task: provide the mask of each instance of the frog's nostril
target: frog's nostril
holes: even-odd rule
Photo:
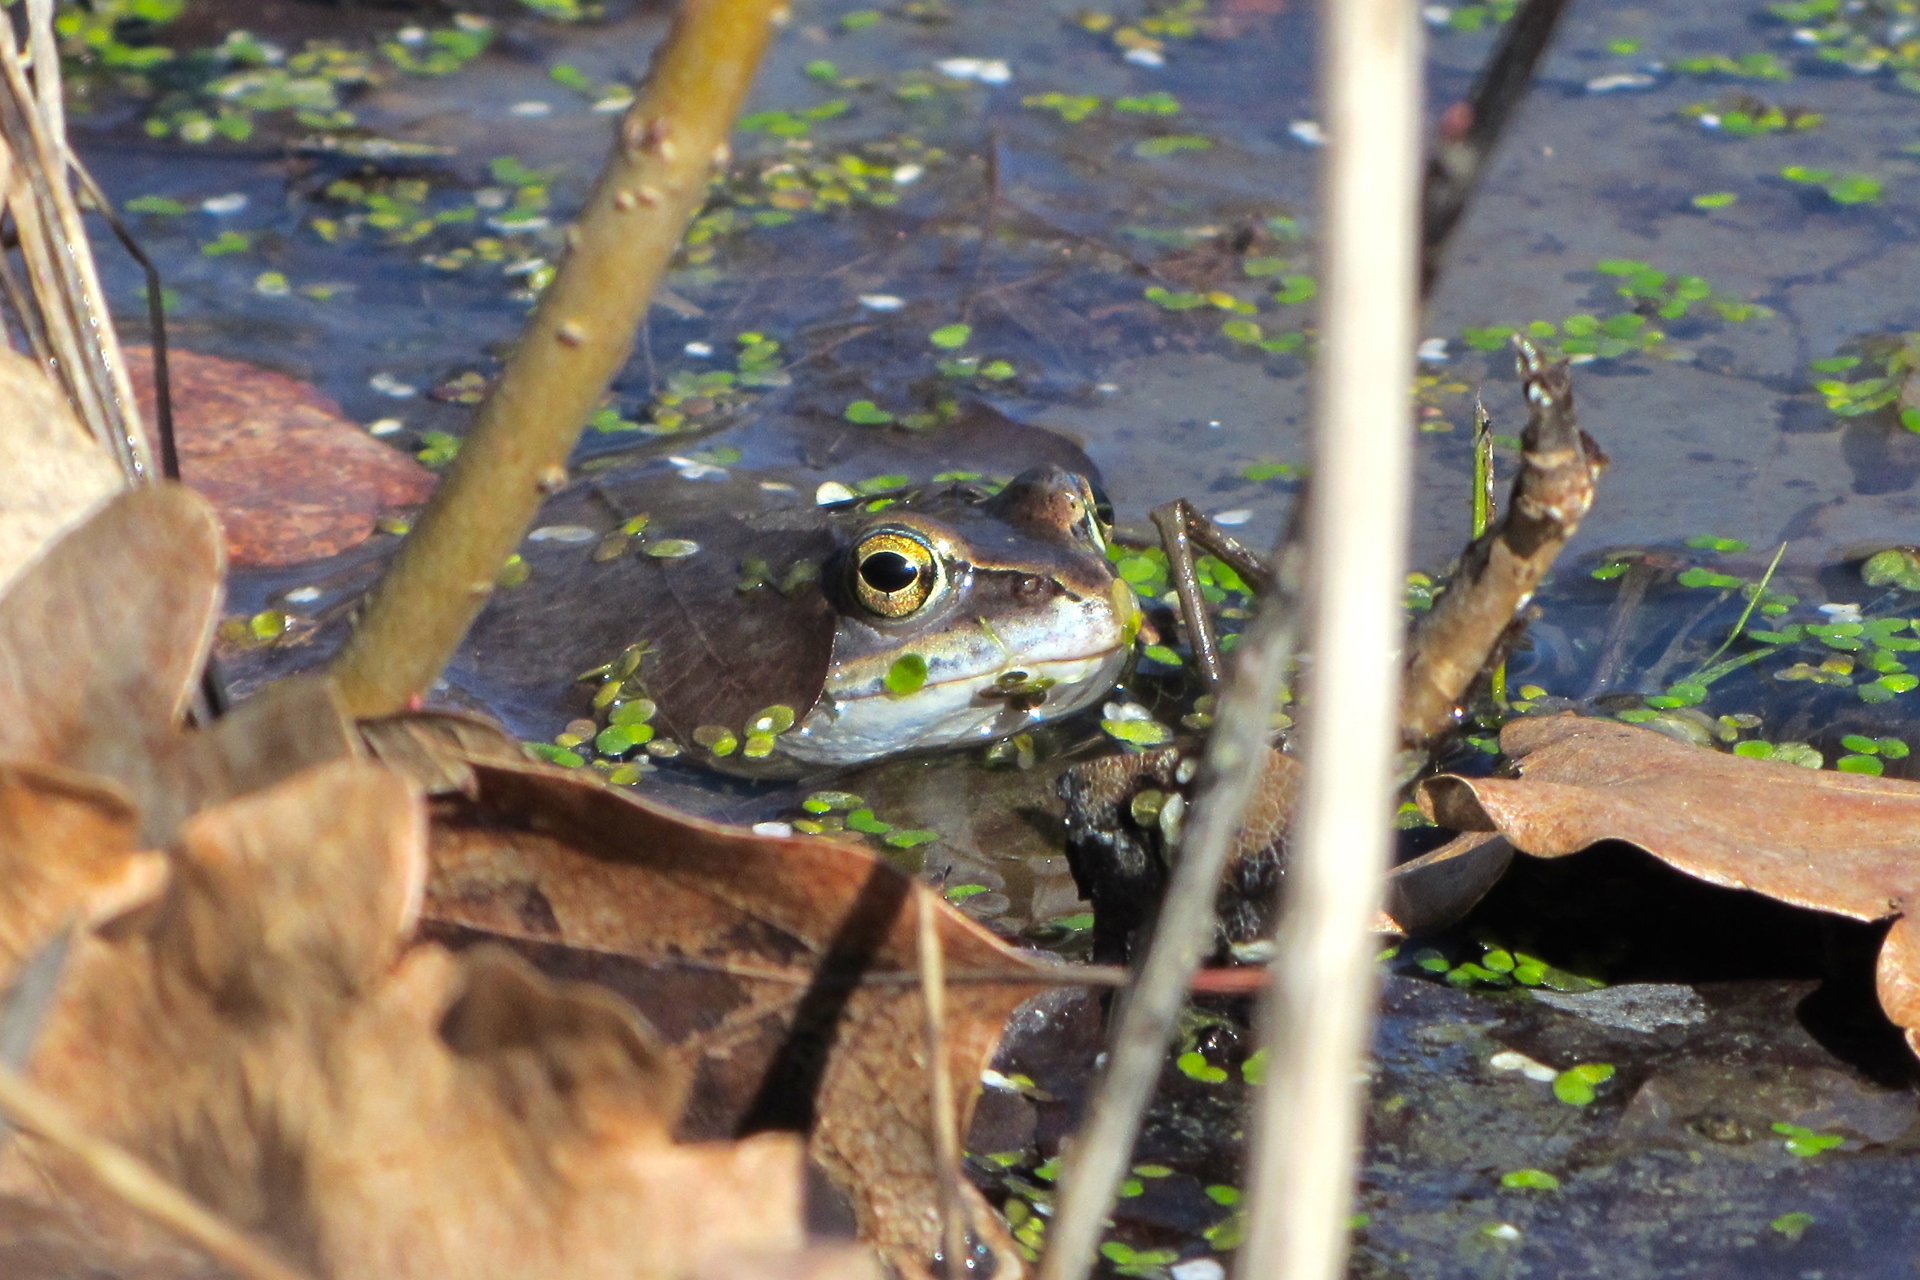
[[[1053,594],[1056,584],[1050,579],[1038,575],[1024,574],[1015,579],[1012,590],[1016,599],[1027,602],[1037,601]]]

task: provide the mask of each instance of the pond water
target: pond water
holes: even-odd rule
[[[938,425],[901,429],[945,400],[978,400],[1079,441],[1133,533],[1152,505],[1184,495],[1258,547],[1277,536],[1305,463],[1317,160],[1311,8],[1283,0],[1190,0],[1157,6],[914,0],[886,9],[799,3],[758,78],[734,164],[576,461],[655,478],[664,502],[695,503],[763,478],[801,488],[970,467],[1005,475],[1021,460]],[[1524,423],[1504,331],[1517,328],[1573,354],[1580,421],[1613,457],[1595,508],[1550,585],[1509,683],[1527,703],[1578,700],[1685,735],[1906,775],[1915,600],[1897,584],[1868,587],[1857,561],[1916,537],[1920,394],[1901,334],[1919,327],[1920,100],[1901,84],[1912,22],[1899,3],[1665,6],[1585,0],[1574,8],[1455,243],[1424,324],[1413,564],[1440,574],[1467,532],[1472,398],[1482,394],[1503,437]],[[1518,879],[1435,949],[1447,963],[1503,945],[1614,983],[1704,984],[1652,1029],[1627,1030],[1517,992],[1449,988],[1405,948],[1386,987],[1355,1268],[1362,1275],[1908,1275],[1920,1254],[1908,1065],[1866,1000],[1862,938],[1604,856],[1577,881]],[[76,79],[74,141],[164,272],[173,343],[307,378],[383,439],[442,465],[522,319],[607,146],[613,114],[666,24],[654,6],[563,20],[572,4],[449,12],[193,0],[186,6],[96,6],[106,59]],[[1058,848],[1050,775],[953,758],[878,769],[849,782],[884,819],[940,838],[893,855],[946,877],[965,907],[1011,934],[1074,951],[1085,924]],[[1246,1011],[1196,1014],[1139,1159],[1157,1169],[1121,1207],[1107,1266],[1198,1280],[1231,1243]],[[1068,1004],[1018,1026],[1005,1056],[1052,1100],[989,1094],[978,1174],[1035,1201],[1094,1048],[1087,1008]],[[1428,6],[1433,110],[1463,95],[1506,5]],[[231,607],[245,615],[320,583],[323,608],[348,599],[394,542],[386,535],[334,562],[238,576]],[[791,814],[802,791],[717,782],[668,762],[637,785],[690,807],[754,820]],[[466,662],[445,696],[492,709],[528,738],[550,739],[569,713],[504,698],[500,679]],[[307,645],[225,654],[238,688],[323,658],[344,624],[337,607]],[[1506,1051],[1557,1067],[1614,1066],[1584,1106],[1490,1060]],[[144,331],[138,274],[103,246],[107,282],[130,338]],[[1173,670],[1151,662],[1134,695],[1171,723]],[[1039,744],[1062,757],[1116,746],[1086,723]],[[1780,560],[1740,638],[1717,654],[1781,544]],[[139,75],[126,67],[157,43],[180,55]],[[1776,1123],[1841,1140],[1792,1148]]]

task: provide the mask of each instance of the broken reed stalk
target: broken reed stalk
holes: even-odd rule
[[[283,1262],[121,1147],[89,1134],[59,1100],[43,1091],[10,1068],[0,1067],[0,1110],[13,1124],[73,1157],[104,1189],[246,1280],[308,1280],[305,1273]]]
[[[435,680],[493,590],[495,578],[524,535],[543,498],[566,482],[566,457],[631,349],[637,327],[686,224],[702,203],[710,175],[728,161],[726,139],[776,20],[786,15],[785,0],[684,0],[641,93],[618,130],[612,153],[569,236],[570,247],[447,475],[380,583],[332,670],[348,707],[360,717],[398,712]]]
[[[1398,714],[1397,656],[1403,635],[1404,560],[1411,489],[1410,353],[1416,340],[1422,75],[1420,12],[1402,0],[1324,0],[1321,7],[1322,118],[1329,129],[1320,220],[1325,233],[1320,353],[1316,362],[1313,468],[1316,490],[1309,531],[1314,696],[1302,706],[1305,769],[1298,822],[1261,1020],[1269,1067],[1253,1139],[1249,1235],[1235,1272],[1246,1280],[1332,1280],[1343,1273],[1359,1123],[1358,1080],[1367,1042],[1374,978],[1370,937],[1390,848]]]
[[[34,62],[30,78],[10,22],[0,34],[0,196],[12,220],[27,277],[23,283],[0,257],[0,283],[31,350],[72,403],[79,419],[121,465],[130,481],[154,476],[153,460],[72,185],[74,167],[66,139],[61,82],[50,0],[29,0],[28,41]]]
[[[917,946],[923,1008],[933,1150],[936,1168],[944,1257],[943,1274],[950,1280],[959,1280],[969,1273],[968,1229],[960,1187],[960,1146],[956,1099],[946,1047],[945,970],[937,904],[933,892],[921,885],[915,892],[918,907]]]
[[[1450,583],[1420,623],[1402,694],[1401,731],[1409,743],[1424,743],[1453,725],[1456,707],[1495,646],[1525,606],[1593,503],[1596,479],[1607,463],[1606,455],[1578,428],[1566,363],[1545,361],[1531,344],[1516,337],[1517,362],[1531,413],[1522,437],[1522,460],[1503,518],[1468,547]]]

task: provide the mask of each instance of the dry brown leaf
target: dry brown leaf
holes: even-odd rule
[[[639,798],[539,766],[473,762],[474,795],[441,801],[434,819],[427,919],[545,945],[542,962],[562,971],[592,974],[633,1000],[693,1069],[693,1093],[680,1132],[712,1136],[785,1129],[809,1132],[811,1153],[852,1201],[860,1232],[903,1270],[923,1272],[939,1241],[915,944],[914,881],[862,849],[819,839],[766,837],[689,818]],[[981,1077],[1008,1017],[1027,997],[1059,980],[1059,968],[1016,951],[941,903],[941,935],[950,978],[946,1040],[953,1079],[972,1087]],[[973,1230],[1011,1275],[1021,1266],[997,1219],[968,1187]],[[963,1131],[974,1097],[969,1086],[960,1119]]]
[[[359,753],[358,741],[330,686],[316,678],[282,681],[201,732],[183,732],[179,725],[200,673],[219,611],[221,556],[218,527],[205,501],[181,485],[158,484],[127,491],[55,543],[0,599],[0,759],[66,766],[113,780],[134,802],[149,846],[167,845],[183,818],[205,806],[270,785],[313,764]]]
[[[74,524],[126,484],[118,464],[79,423],[64,396],[38,364],[0,344],[0,591],[61,531]]]
[[[0,763],[0,986],[62,928],[75,921],[113,910],[126,896],[126,887],[153,864],[138,857],[138,818],[124,794],[90,775],[21,763]]]
[[[669,1131],[686,1088],[679,1068],[620,1000],[599,989],[555,984],[498,948],[456,956],[430,944],[400,954],[425,877],[425,810],[412,784],[381,767],[347,759],[197,815],[186,822],[165,894],[80,938],[30,1067],[36,1081],[62,1099],[94,1133],[121,1144],[217,1211],[332,1280],[636,1278],[667,1280],[721,1265],[730,1254],[792,1253],[802,1245],[799,1141],[774,1134],[739,1143],[673,1144]],[[59,1153],[22,1136],[0,1153],[0,1194],[85,1214],[90,1231],[124,1270],[149,1273],[179,1251],[119,1213],[99,1212],[97,1195]]]
[[[0,597],[0,758],[65,765],[119,780],[139,797],[137,784],[128,781],[179,723],[200,675],[218,615],[223,559],[218,524],[204,501],[180,485],[156,484],[128,490],[49,547]]]
[[[1606,839],[1630,842],[1687,874],[1717,885],[1754,891],[1786,903],[1870,921],[1899,917],[1882,948],[1877,972],[1882,1005],[1920,1054],[1920,936],[1907,912],[1920,892],[1920,784],[1754,760],[1684,744],[1653,731],[1621,723],[1571,716],[1518,719],[1501,731],[1501,750],[1515,761],[1519,778],[1471,778],[1449,775],[1427,780],[1420,789],[1421,808],[1442,825],[1465,831],[1497,831],[1523,852],[1542,857],[1564,856]]]
[[[342,413],[339,406],[308,383],[244,363],[172,349],[168,358],[175,432],[182,479],[213,502],[225,527],[229,555],[236,566],[284,565],[334,555],[367,539],[379,516],[396,508],[423,503],[432,492],[436,478],[410,457],[375,440]],[[156,422],[150,347],[128,347],[125,354],[146,421]]]

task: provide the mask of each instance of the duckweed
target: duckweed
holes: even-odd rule
[[[1737,202],[1738,198],[1736,193],[1723,191],[1721,192],[1703,193],[1692,198],[1690,202],[1694,207],[1703,210],[1711,210],[1729,207]]]
[[[1204,1055],[1195,1049],[1180,1054],[1176,1061],[1177,1068],[1189,1078],[1204,1083],[1212,1084],[1224,1082],[1228,1077],[1226,1070],[1209,1063]]]
[[[885,425],[894,422],[894,415],[880,408],[871,400],[862,399],[849,403],[842,414],[848,421],[862,425]]]
[[[675,559],[693,556],[700,551],[700,545],[694,541],[682,538],[666,538],[647,544],[644,549],[648,556],[658,559]]]
[[[1547,1191],[1558,1190],[1561,1185],[1560,1180],[1549,1172],[1535,1168],[1524,1168],[1504,1173],[1501,1178],[1501,1186],[1510,1189],[1540,1190]]]
[[[1776,1122],[1771,1125],[1772,1130],[1786,1139],[1783,1145],[1788,1152],[1800,1158],[1813,1158],[1828,1150],[1841,1146],[1845,1139],[1841,1135],[1818,1133],[1808,1128],[1784,1122]]]
[[[1583,1063],[1561,1072],[1554,1078],[1552,1086],[1556,1098],[1567,1105],[1579,1107],[1591,1104],[1596,1098],[1596,1087],[1615,1076],[1615,1067],[1605,1063]]]
[[[1145,158],[1163,157],[1181,152],[1207,150],[1213,146],[1212,140],[1196,135],[1164,135],[1137,142],[1132,149],[1135,155]]]
[[[715,757],[722,758],[729,756],[740,746],[739,741],[733,731],[722,725],[703,725],[696,728],[691,735],[696,744],[706,749]]]
[[[939,327],[930,332],[928,336],[930,343],[936,347],[945,350],[952,350],[964,346],[970,339],[972,332],[971,326],[963,323],[954,323]]]
[[[902,655],[891,664],[885,677],[885,685],[891,695],[904,696],[918,691],[926,683],[928,668],[924,657],[913,652]]]
[[[1798,1242],[1807,1230],[1816,1220],[1813,1214],[1802,1211],[1793,1211],[1781,1215],[1769,1223],[1769,1228],[1792,1242]]]

